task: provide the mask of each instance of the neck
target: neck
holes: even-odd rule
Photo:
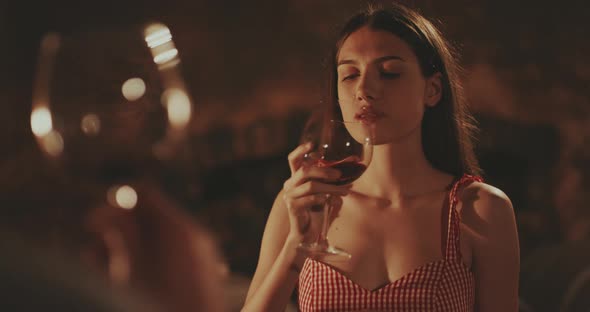
[[[452,180],[452,176],[434,168],[426,158],[421,143],[421,138],[419,130],[417,134],[396,142],[374,146],[372,160],[369,166],[361,178],[355,182],[355,187],[358,191],[371,196],[389,199],[392,203],[399,202],[404,199],[444,190]]]

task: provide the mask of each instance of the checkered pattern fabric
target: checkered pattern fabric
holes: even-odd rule
[[[322,311],[445,311],[462,312],[473,311],[474,301],[474,278],[472,272],[462,263],[460,251],[460,216],[456,210],[457,198],[457,191],[463,186],[474,181],[483,181],[480,177],[465,175],[454,183],[449,194],[449,212],[445,258],[425,264],[412,271],[395,281],[373,290],[365,289],[357,284],[329,265],[310,258],[306,259],[299,278],[299,308],[301,312]]]

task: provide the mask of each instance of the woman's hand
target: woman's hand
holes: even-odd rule
[[[340,177],[340,172],[335,169],[327,167],[317,167],[309,160],[304,159],[305,154],[311,150],[312,146],[309,142],[299,146],[289,154],[288,159],[291,172],[291,177],[284,183],[283,192],[283,199],[288,210],[290,229],[288,238],[299,242],[310,241],[316,238],[319,233],[319,226],[312,226],[313,222],[309,211],[318,211],[317,207],[322,207],[327,199],[327,195],[338,196],[343,196],[349,193],[349,185],[337,186],[320,182],[318,181],[334,180]]]

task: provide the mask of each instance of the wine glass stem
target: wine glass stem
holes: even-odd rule
[[[317,244],[321,246],[329,246],[327,235],[330,220],[329,220],[331,213],[332,206],[331,195],[327,194],[326,199],[324,204],[323,213],[322,227],[321,228],[320,235],[318,238]]]

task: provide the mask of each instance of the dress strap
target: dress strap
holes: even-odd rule
[[[456,179],[449,194],[448,200],[449,206],[447,230],[447,237],[445,247],[445,259],[449,261],[461,261],[460,240],[460,229],[461,217],[456,208],[458,201],[459,192],[466,186],[474,182],[483,182],[482,177],[465,174],[460,178]]]

